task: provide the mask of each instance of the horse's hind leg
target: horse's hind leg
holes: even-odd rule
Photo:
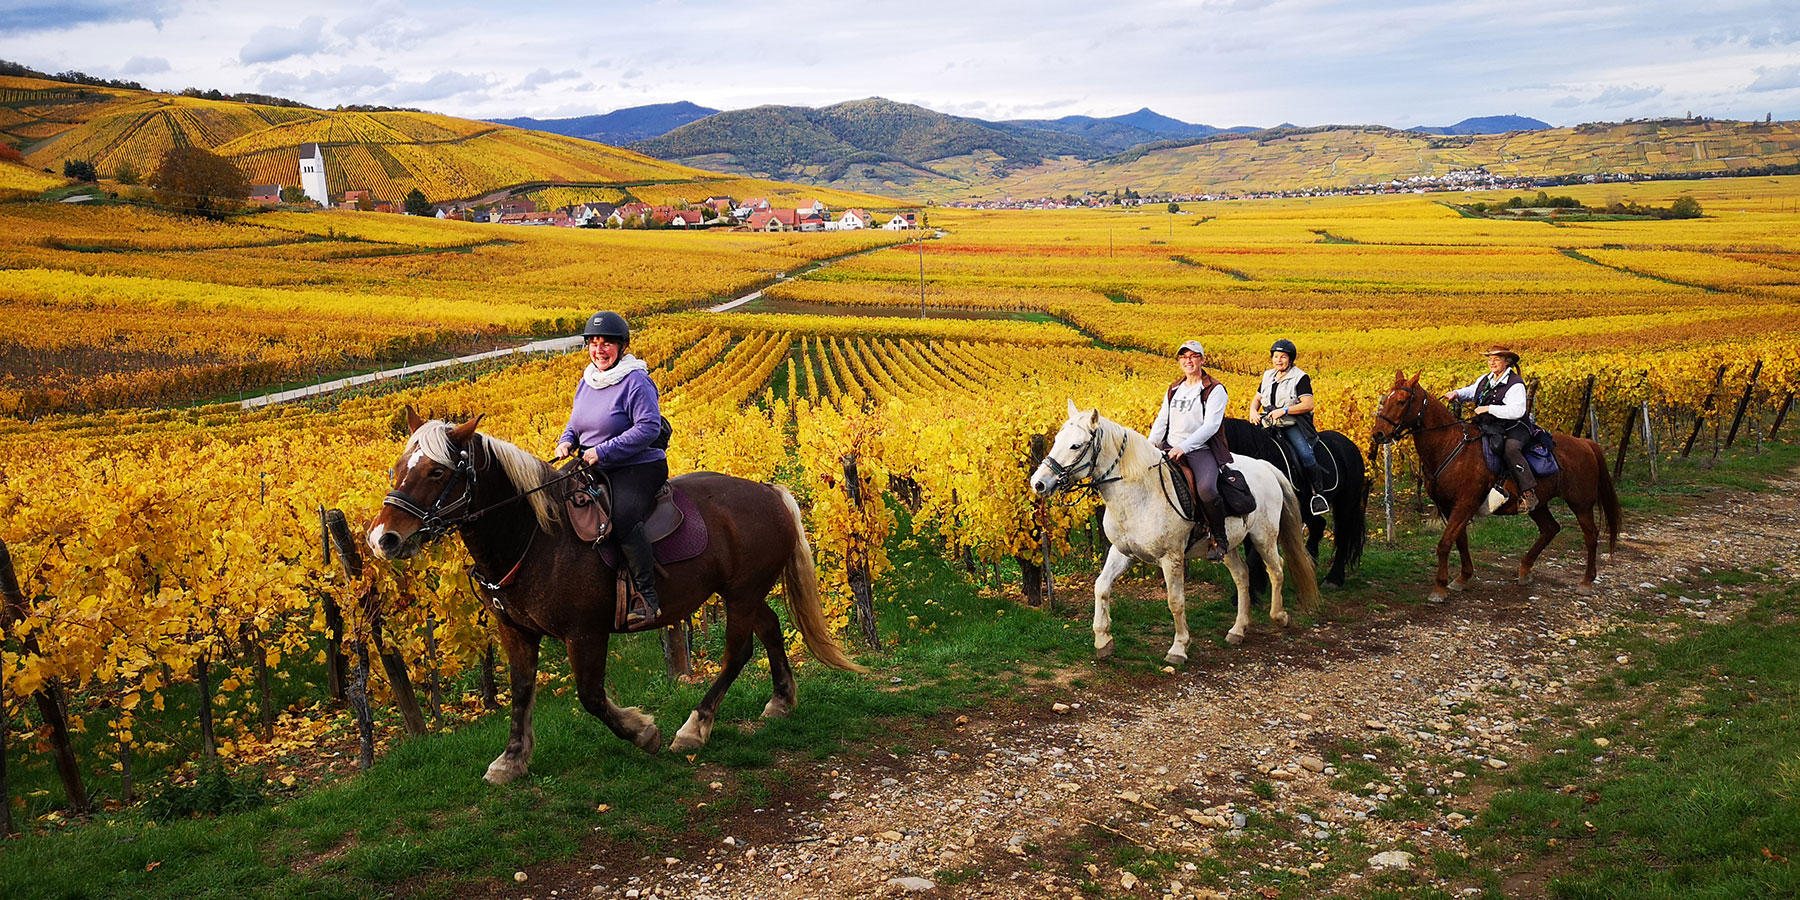
[[[1250,621],[1249,610],[1251,602],[1249,587],[1250,572],[1247,564],[1240,554],[1227,552],[1224,562],[1233,579],[1237,594],[1237,613],[1233,627],[1227,632],[1226,641],[1234,645],[1243,643]]]
[[[1530,517],[1539,526],[1539,536],[1522,560],[1517,581],[1523,585],[1531,580],[1531,571],[1539,555],[1561,529],[1561,525],[1550,510],[1548,504],[1540,504],[1538,508],[1530,513]]]
[[[539,636],[527,634],[511,626],[501,617],[496,617],[499,636],[508,660],[511,698],[511,730],[506,748],[487,768],[484,778],[490,784],[499,785],[508,783],[527,774],[534,745],[532,717],[536,697],[539,644]]]
[[[1284,628],[1289,624],[1290,618],[1284,607],[1283,596],[1284,562],[1280,552],[1278,534],[1274,529],[1260,528],[1252,533],[1252,538],[1259,551],[1270,587],[1270,619]]]
[[[1102,660],[1110,659],[1114,651],[1114,643],[1110,631],[1111,620],[1109,594],[1116,580],[1131,565],[1131,558],[1114,545],[1109,550],[1107,558],[1102,570],[1096,579],[1094,589],[1094,608],[1093,629],[1096,658]]]
[[[722,698],[752,655],[754,647],[754,613],[747,612],[748,603],[734,602],[732,597],[726,597],[726,656],[720,673],[669,746],[672,751],[683,752],[696,749],[708,742]]]
[[[579,698],[584,708],[603,722],[616,735],[650,754],[660,751],[660,730],[649,715],[634,707],[621,708],[612,702],[605,689],[608,636],[595,639],[570,640],[566,642]]]
[[[1172,617],[1174,628],[1173,642],[1165,656],[1165,661],[1171,665],[1184,665],[1188,658],[1187,650],[1190,642],[1190,636],[1185,613],[1185,575],[1186,561],[1184,556],[1178,554],[1171,557],[1164,557],[1159,561],[1165,580],[1168,607]]]
[[[796,685],[777,615],[765,599],[756,611],[755,631],[768,656],[772,686],[772,695],[762,714],[764,718],[785,718],[793,709],[797,703]]]
[[[1580,594],[1592,594],[1594,590],[1593,586],[1597,575],[1597,551],[1598,529],[1594,519],[1593,507],[1575,507],[1575,513],[1583,534],[1586,553],[1586,563],[1583,580],[1575,588]]]

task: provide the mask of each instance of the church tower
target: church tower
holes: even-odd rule
[[[322,151],[318,143],[305,143],[300,146],[299,162],[301,186],[307,197],[324,206],[330,205]]]

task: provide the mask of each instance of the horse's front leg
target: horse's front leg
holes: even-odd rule
[[[1227,642],[1234,645],[1241,644],[1245,638],[1250,622],[1251,595],[1250,590],[1250,571],[1242,555],[1234,552],[1227,552],[1224,562],[1233,579],[1237,594],[1237,615],[1233,626],[1229,631],[1226,637]],[[1272,582],[1273,603],[1279,604],[1280,581]],[[1270,557],[1279,560],[1279,555]]]
[[[1459,553],[1461,568],[1459,577],[1447,585],[1448,589],[1455,591],[1463,591],[1473,576],[1472,558],[1470,553],[1468,536],[1466,528],[1456,536],[1456,547]]]
[[[1110,550],[1102,570],[1096,579],[1094,589],[1094,617],[1093,622],[1094,644],[1097,659],[1110,659],[1114,652],[1114,643],[1110,631],[1110,602],[1108,598],[1115,581],[1131,564],[1132,559],[1115,545]]]
[[[660,731],[651,717],[635,707],[621,708],[612,702],[605,689],[605,681],[609,635],[603,634],[596,638],[571,639],[566,642],[579,699],[585,709],[598,718],[617,736],[652,754],[660,751]]]
[[[1173,642],[1165,656],[1165,662],[1177,666],[1184,665],[1188,658],[1187,650],[1190,642],[1190,636],[1185,613],[1185,575],[1186,561],[1184,555],[1164,556],[1159,562],[1164,576],[1167,595],[1167,604],[1173,620],[1174,628]]]
[[[1438,566],[1435,586],[1428,598],[1428,602],[1441,602],[1447,598],[1449,589],[1448,562],[1450,549],[1461,540],[1466,547],[1466,528],[1483,497],[1462,499],[1447,518],[1445,529],[1437,544]]]
[[[511,725],[508,743],[504,751],[487,768],[484,778],[488,783],[496,785],[506,784],[527,774],[534,744],[532,718],[536,695],[540,637],[522,631],[508,623],[504,616],[496,616],[497,630],[508,660],[511,695]]]

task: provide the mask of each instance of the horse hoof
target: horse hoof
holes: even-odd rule
[[[1522,585],[1529,585],[1532,581],[1532,576],[1528,573],[1521,573],[1516,579],[1516,583]]]
[[[1578,584],[1575,588],[1576,593],[1583,596],[1591,596],[1597,593],[1597,587],[1591,582],[1583,582]]]
[[[1272,621],[1284,628],[1290,624],[1290,615],[1284,611],[1277,616],[1271,616]]]
[[[1165,662],[1170,665],[1179,667],[1185,665],[1188,660],[1187,656],[1171,653],[1165,655]]]
[[[1462,592],[1467,589],[1467,581],[1459,579],[1448,584],[1449,591]]]
[[[661,746],[660,729],[652,724],[639,733],[633,744],[648,754],[655,755],[660,752]]]
[[[1427,598],[1427,602],[1434,603],[1440,603],[1446,600],[1448,596],[1447,590],[1440,588],[1430,593]]]
[[[483,777],[488,784],[498,786],[508,784],[527,774],[526,766],[507,760],[503,757],[493,761],[487,769]]]
[[[1096,659],[1101,661],[1110,660],[1114,654],[1114,642],[1109,639],[1104,645],[1097,647],[1095,653]]]
[[[1229,644],[1234,645],[1240,645],[1244,640],[1244,635],[1236,631],[1232,631],[1227,634],[1226,639]]]
[[[768,719],[787,718],[793,709],[788,702],[780,698],[772,698],[765,707],[762,713],[762,718]]]

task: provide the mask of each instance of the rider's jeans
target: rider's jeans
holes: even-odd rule
[[[1303,438],[1301,427],[1286,427],[1277,429],[1283,439],[1294,452],[1300,465],[1307,469],[1313,468],[1317,463],[1311,442]]]

